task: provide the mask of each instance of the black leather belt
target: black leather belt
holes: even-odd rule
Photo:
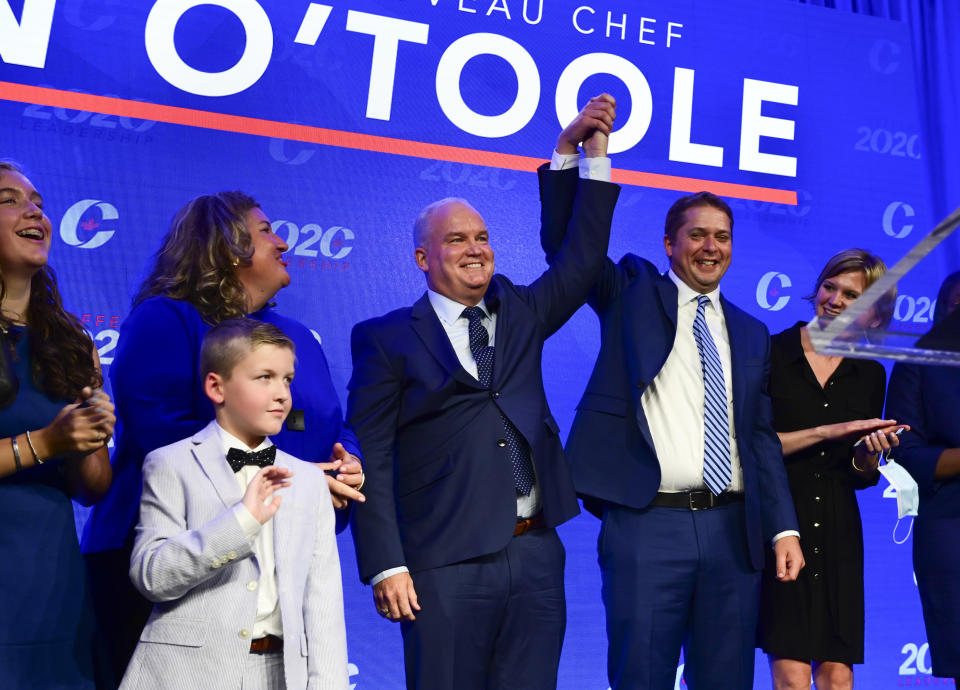
[[[696,491],[669,493],[659,491],[649,505],[659,507],[684,508],[691,510],[705,510],[744,500],[744,494],[727,492],[715,496],[710,490],[694,490]]]

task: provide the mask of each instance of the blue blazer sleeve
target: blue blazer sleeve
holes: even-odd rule
[[[123,324],[117,355],[110,372],[119,417],[123,424],[121,444],[135,443],[142,452],[141,458],[151,451],[192,435],[205,426],[213,417],[213,407],[202,393],[198,372],[199,348],[204,328],[198,313],[181,309],[171,300],[154,297],[135,307]]]
[[[614,188],[619,194],[619,187],[601,182],[580,180],[577,168],[553,172],[547,163],[538,169],[541,201],[541,220],[540,241],[548,264],[553,266],[561,255],[561,250],[574,223],[581,222],[576,215],[578,208],[575,203],[579,183],[584,185],[584,191],[597,193],[599,184]],[[599,265],[591,265],[593,280],[586,296],[587,301],[597,312],[601,311],[625,289],[636,275],[624,264],[615,264],[607,256],[599,257]],[[616,201],[615,196],[610,204]]]
[[[909,424],[912,430],[900,436],[900,445],[892,455],[898,462],[904,466],[918,484],[920,491],[930,495],[941,483],[934,476],[939,457],[948,447],[929,417],[925,392],[928,384],[925,380],[924,367],[913,364],[897,363],[892,371],[887,402],[886,415],[901,424]],[[960,395],[950,399],[936,399],[933,404],[945,407],[960,404]],[[935,367],[927,370],[935,372]]]
[[[778,533],[789,530],[800,531],[783,459],[781,442],[774,429],[772,403],[769,392],[770,354],[770,336],[764,331],[765,343],[762,385],[757,394],[758,398],[753,435],[760,487],[761,524],[764,542],[769,543]]]
[[[361,580],[365,583],[382,571],[406,564],[397,518],[394,491],[394,446],[398,422],[403,381],[372,329],[369,321],[355,325],[351,334],[353,373],[349,385],[348,418],[364,441],[364,463],[368,473],[363,492],[367,499],[365,503],[355,507],[351,524]]]

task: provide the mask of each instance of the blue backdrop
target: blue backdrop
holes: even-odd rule
[[[616,212],[610,256],[636,251],[666,267],[661,238],[664,213],[681,191],[709,188],[729,197],[736,217],[735,259],[722,285],[726,295],[778,331],[811,314],[804,297],[825,260],[839,249],[862,245],[893,263],[957,202],[959,140],[943,124],[960,115],[950,84],[957,76],[960,9],[930,2],[837,3],[853,13],[784,0],[648,0],[642,4],[613,0],[345,0],[331,4],[247,0],[126,2],[122,0],[0,0],[0,155],[21,161],[44,198],[56,232],[51,256],[69,307],[87,323],[108,368],[133,294],[173,212],[194,195],[238,187],[255,195],[288,243],[292,285],[277,296],[280,310],[307,323],[322,340],[341,394],[350,375],[349,328],[361,320],[413,302],[425,288],[412,256],[411,219],[428,202],[450,195],[468,197],[487,219],[500,270],[518,281],[532,280],[544,267],[537,239],[536,163],[548,157],[561,126],[589,96],[606,89],[618,98],[618,131],[613,139],[615,178],[626,185]],[[930,683],[930,663],[907,544],[894,544],[895,502],[882,485],[861,495],[866,547],[867,663],[856,670],[858,686],[876,688]],[[561,689],[604,689],[605,639],[595,544],[599,522],[583,515],[560,529],[567,551],[568,632],[560,669]],[[368,589],[359,584],[349,534],[340,537],[352,679],[358,689],[402,686],[399,630],[375,614]],[[600,343],[595,316],[582,309],[545,347],[546,387],[554,414],[566,431]],[[954,240],[901,287],[894,328],[918,332],[928,327],[938,283],[960,253]],[[765,662],[758,657],[757,688],[770,687]]]

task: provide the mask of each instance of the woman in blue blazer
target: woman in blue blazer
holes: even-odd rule
[[[960,555],[955,548],[956,536],[960,530],[960,368],[899,363],[892,370],[886,415],[911,426],[913,432],[904,435],[896,458],[910,473],[919,484],[920,502],[913,532],[913,552],[914,568],[921,600],[934,676],[952,677],[960,683]],[[938,296],[933,330],[918,341],[917,346],[957,351],[960,345],[960,271],[946,278]]]

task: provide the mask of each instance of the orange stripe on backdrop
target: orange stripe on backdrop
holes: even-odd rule
[[[247,134],[368,151],[530,172],[534,171],[544,160],[538,158],[378,136],[172,106],[149,103],[0,81],[0,99],[167,123],[230,132]],[[623,184],[687,192],[707,190],[723,196],[792,205],[797,205],[797,195],[794,191],[627,170],[613,170],[613,181]]]

